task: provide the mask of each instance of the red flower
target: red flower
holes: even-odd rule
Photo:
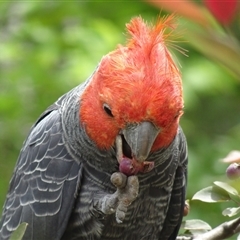
[[[237,6],[237,0],[204,0],[205,4],[210,11],[217,20],[222,24],[226,25],[230,23],[233,19]]]

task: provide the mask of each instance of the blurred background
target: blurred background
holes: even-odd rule
[[[132,17],[141,15],[147,21],[154,22],[158,16],[174,12],[178,15],[179,30],[177,35],[181,36],[175,44],[187,50],[186,56],[177,51],[174,46],[170,48],[181,68],[183,81],[185,105],[185,113],[181,120],[181,124],[187,138],[189,147],[189,177],[187,197],[191,199],[195,192],[210,185],[216,180],[227,181],[225,174],[226,165],[219,160],[224,157],[232,150],[240,150],[240,68],[239,33],[240,19],[237,1],[229,1],[227,6],[214,6],[213,1],[86,1],[30,1],[26,2],[16,1],[6,1],[0,3],[0,210],[3,205],[12,173],[23,142],[27,135],[31,126],[42,112],[60,96],[86,79],[93,71],[103,55],[114,49],[118,43],[125,44],[125,25]],[[191,211],[187,219],[198,218],[208,222],[212,227],[230,218],[222,216],[221,211],[229,205],[223,204],[207,204],[197,201],[191,201]],[[221,14],[222,9],[225,13]]]

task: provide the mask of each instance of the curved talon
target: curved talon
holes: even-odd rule
[[[116,220],[118,223],[122,223],[125,217],[127,210],[127,206],[126,208],[123,204],[119,204],[119,206],[117,210],[116,211]]]

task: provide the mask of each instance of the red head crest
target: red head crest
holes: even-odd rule
[[[166,32],[167,28],[172,28],[173,24],[173,17],[172,15],[162,20],[159,20],[156,25],[152,26],[147,25],[140,17],[133,18],[130,23],[126,25],[130,38],[125,46],[119,45],[116,50],[103,57],[98,68],[89,84],[81,97],[80,118],[85,127],[88,134],[98,147],[107,149],[113,145],[116,137],[120,130],[124,128],[128,123],[135,123],[143,121],[151,121],[156,126],[162,130],[154,143],[153,149],[157,149],[169,145],[176,134],[179,118],[182,113],[183,104],[181,79],[179,71],[174,62],[166,46],[166,42],[171,34]]]

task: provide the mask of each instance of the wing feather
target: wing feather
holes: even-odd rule
[[[60,239],[65,229],[73,207],[77,190],[78,190],[81,176],[81,164],[72,158],[64,144],[63,136],[63,132],[61,124],[61,116],[56,106],[53,105],[41,115],[39,119],[31,130],[29,135],[23,146],[12,178],[10,183],[10,187],[4,207],[3,214],[0,225],[1,226],[0,239],[8,239],[12,231],[14,231],[21,222],[27,222],[28,226],[23,239],[30,240],[38,240],[42,239],[55,240]],[[66,193],[69,197],[65,197]]]
[[[175,240],[177,237],[180,226],[182,221],[185,202],[186,189],[187,185],[187,165],[188,161],[187,146],[185,137],[181,129],[180,127],[178,136],[179,140],[179,165],[177,169],[176,170],[174,182],[170,200],[169,204],[169,208],[167,214],[164,224],[163,229],[161,233],[163,237],[163,239],[171,240]]]

